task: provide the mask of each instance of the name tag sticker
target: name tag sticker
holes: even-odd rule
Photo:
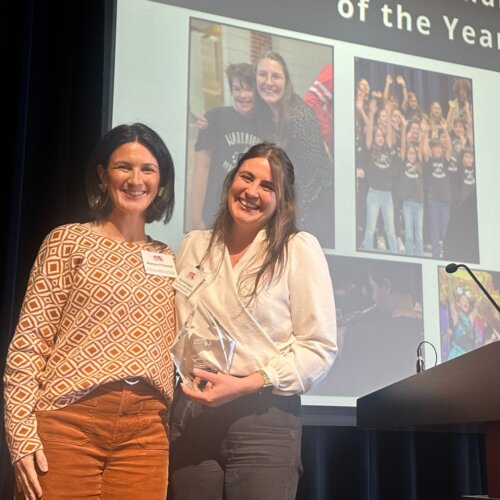
[[[173,288],[183,294],[188,299],[196,289],[202,284],[205,279],[203,273],[198,268],[194,267],[189,267],[184,269],[178,274],[177,278],[172,285]]]
[[[175,278],[177,275],[174,258],[172,255],[155,252],[145,250],[141,250],[141,253],[146,274]]]

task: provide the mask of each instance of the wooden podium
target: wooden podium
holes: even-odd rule
[[[419,430],[480,431],[485,433],[486,447],[488,496],[480,498],[500,499],[500,340],[475,350],[414,375],[362,397],[357,400],[357,427],[363,429]]]

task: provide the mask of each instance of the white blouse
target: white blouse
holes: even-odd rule
[[[256,299],[249,303],[244,292],[252,289],[253,280],[245,284],[242,297],[241,279],[259,267],[263,261],[264,251],[265,230],[261,230],[238,263],[233,268],[227,248],[220,245],[213,249],[212,258],[202,262],[211,237],[212,231],[192,231],[183,239],[177,258],[177,268],[179,273],[188,268],[199,266],[205,278],[203,282],[188,298],[178,291],[176,295],[177,326],[181,328],[200,300],[235,340],[236,346],[231,371],[231,375],[246,376],[262,368],[267,373],[273,385],[275,394],[288,395],[304,393],[327,374],[337,353],[337,335],[334,296],[328,266],[320,244],[314,236],[306,232],[299,232],[290,239],[284,272],[270,284],[260,285]]]

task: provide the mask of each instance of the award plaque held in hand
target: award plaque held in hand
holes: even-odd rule
[[[218,321],[203,304],[200,302],[182,327],[169,350],[173,361],[182,380],[189,388],[195,388],[193,383],[194,379],[193,369],[197,368],[213,372],[230,373],[236,343]]]

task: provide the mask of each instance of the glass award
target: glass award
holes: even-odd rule
[[[195,367],[207,371],[229,373],[233,359],[236,343],[215,317],[203,304],[199,303],[182,327],[169,350],[173,361],[183,382],[192,389],[196,388],[193,382],[195,378],[193,371]]]

